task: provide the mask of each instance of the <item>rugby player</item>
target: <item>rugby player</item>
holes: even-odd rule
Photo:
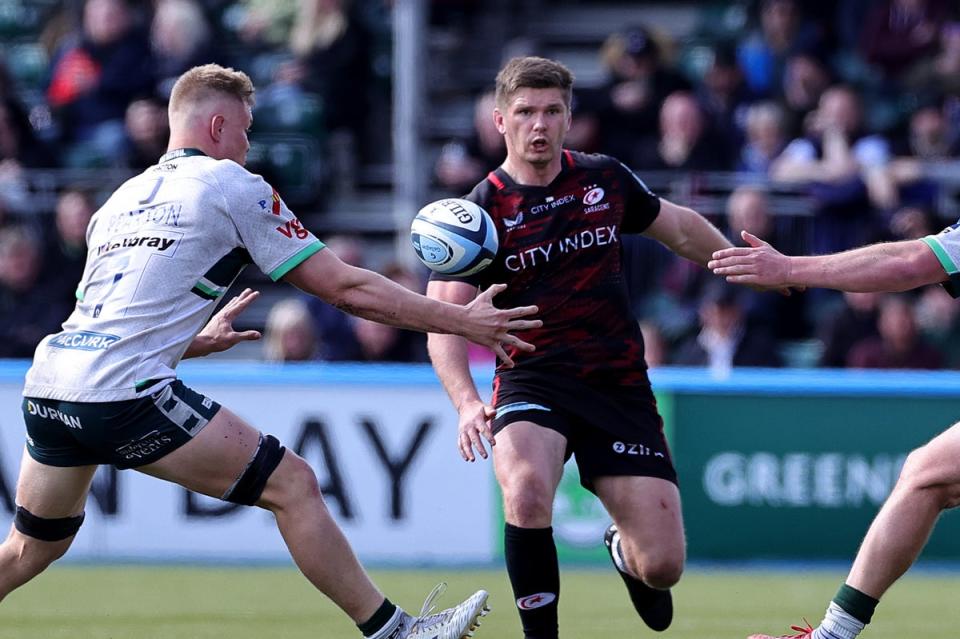
[[[486,594],[482,589],[454,608],[414,618],[387,600],[367,576],[326,507],[313,469],[300,457],[213,400],[190,389],[175,377],[181,357],[216,351],[210,332],[196,335],[240,270],[252,262],[275,281],[282,279],[355,315],[409,329],[456,333],[493,349],[511,363],[504,350],[532,352],[533,346],[510,333],[540,327],[540,320],[522,319],[537,311],[533,306],[500,311],[491,300],[504,286],[491,287],[469,306],[442,303],[414,293],[374,273],[344,264],[305,228],[263,178],[244,170],[255,90],[246,74],[212,64],[190,69],[178,79],[170,97],[170,149],[156,165],[123,184],[93,217],[87,232],[88,253],[74,311],[59,332],[41,341],[26,379],[23,403],[27,434],[17,489],[14,525],[0,549],[0,599],[41,572],[66,551],[82,523],[86,498],[97,464],[131,468],[206,495],[271,510],[292,557],[307,579],[352,618],[366,637],[456,639],[469,635],[485,610]]]
[[[956,424],[908,455],[895,486],[868,530],[846,579],[829,605],[819,627],[793,626],[795,639],[854,639],[871,620],[880,599],[896,580],[906,572],[920,554],[941,512],[960,504],[960,424]],[[960,221],[938,233],[918,239],[870,245],[835,254],[814,256],[786,256],[755,236],[743,231],[746,247],[726,249],[715,253],[708,267],[731,282],[757,286],[821,287],[854,292],[899,292],[934,283],[941,283],[954,298],[960,295]],[[770,635],[756,634],[751,639],[773,639]]]
[[[429,335],[428,345],[433,365],[459,414],[459,449],[465,461],[488,456],[483,439],[489,443],[505,509],[505,559],[526,638],[558,638],[557,606],[560,592],[557,554],[551,527],[553,501],[566,459],[575,454],[583,486],[597,495],[613,519],[604,540],[639,615],[651,629],[665,630],[674,616],[670,588],[679,581],[685,562],[685,543],[677,478],[647,374],[640,328],[629,307],[621,259],[621,235],[642,233],[703,266],[714,251],[731,245],[715,227],[694,211],[657,198],[631,170],[612,157],[571,152],[561,146],[571,123],[572,74],[563,64],[536,56],[510,60],[497,76],[494,122],[506,141],[507,158],[466,196],[489,212],[497,226],[501,246],[494,262],[480,274],[462,279],[433,274],[426,293],[437,300],[466,304],[494,280],[510,282],[505,297],[511,303],[538,305],[544,325],[520,334],[539,345],[535,355],[508,348],[516,367],[498,366],[490,405],[482,401],[468,367],[466,342],[457,336]]]

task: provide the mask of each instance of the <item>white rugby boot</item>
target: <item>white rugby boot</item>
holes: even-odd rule
[[[487,615],[490,609],[487,605],[488,593],[482,589],[476,592],[457,606],[433,614],[435,599],[446,590],[446,584],[441,582],[430,594],[425,601],[419,615],[415,617],[401,611],[394,627],[382,630],[378,635],[386,639],[465,639],[473,637],[474,632],[481,622],[482,617]]]

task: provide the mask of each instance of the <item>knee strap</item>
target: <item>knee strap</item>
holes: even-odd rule
[[[244,471],[222,498],[223,500],[244,505],[253,505],[259,499],[270,476],[278,466],[286,449],[280,445],[279,440],[271,435],[261,435],[257,451]]]
[[[76,534],[84,520],[85,514],[81,512],[80,516],[60,518],[44,518],[36,516],[21,506],[17,506],[14,520],[14,524],[17,530],[24,535],[44,541],[52,542],[64,540]]]

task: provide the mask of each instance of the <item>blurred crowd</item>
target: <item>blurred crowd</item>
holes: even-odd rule
[[[869,242],[922,237],[955,220],[960,209],[949,174],[960,150],[960,8],[944,0],[755,0],[724,3],[716,21],[679,43],[658,24],[630,24],[611,34],[595,53],[602,81],[578,83],[569,147],[615,155],[645,178],[674,171],[696,186],[698,176],[727,175],[722,207],[705,213],[737,244],[744,229],[788,252],[832,252]],[[276,185],[292,207],[322,208],[324,194],[344,185],[371,154],[383,153],[383,121],[389,121],[390,2],[372,0],[39,0],[19,4],[32,10],[31,29],[5,29],[0,15],[0,49],[0,357],[28,357],[40,336],[55,330],[71,309],[85,250],[83,229],[103,194],[85,185],[62,185],[50,210],[38,214],[29,175],[33,170],[98,168],[138,171],[152,164],[167,146],[166,99],[178,74],[197,63],[218,62],[246,70],[259,88],[249,166]],[[651,365],[696,365],[723,371],[735,366],[786,366],[960,368],[960,320],[956,304],[938,287],[896,297],[811,291],[785,297],[729,287],[645,239],[628,238],[624,244],[628,281]],[[274,360],[425,361],[423,337],[352,319],[321,303],[296,296],[280,301],[267,315],[263,357]],[[473,132],[444,144],[437,157],[432,184],[446,193],[463,194],[504,159],[503,139],[492,125],[493,96],[476,94]],[[371,265],[360,238],[325,238],[348,262]],[[433,20],[456,22],[483,4],[433,1]],[[389,263],[380,272],[422,292],[423,274]],[[510,52],[545,53],[534,37]],[[784,205],[783,191],[802,195],[802,207]]]
[[[599,53],[606,79],[597,86],[575,87],[573,124],[567,141],[570,148],[616,155],[646,180],[666,171],[684,175],[694,191],[682,203],[697,206],[698,174],[706,186],[716,171],[729,176],[722,211],[703,211],[738,245],[745,229],[789,253],[832,253],[871,242],[918,238],[939,230],[957,219],[956,185],[935,177],[954,170],[960,143],[960,7],[938,0],[840,0],[834,1],[764,0],[730,4],[688,42],[674,42],[656,25],[630,24],[608,37]],[[842,295],[827,291],[810,291],[786,297],[729,288],[696,267],[643,240],[629,240],[624,244],[636,314],[644,327],[651,364],[706,365],[722,371],[734,366],[807,366],[913,368],[957,367],[957,310],[947,294],[937,289],[896,297]],[[475,132],[444,147],[435,167],[435,180],[452,193],[464,192],[500,162],[505,151],[491,119],[492,94],[476,96]],[[802,209],[787,210],[776,193],[785,189],[803,196]],[[727,18],[734,14],[742,19],[731,29]]]

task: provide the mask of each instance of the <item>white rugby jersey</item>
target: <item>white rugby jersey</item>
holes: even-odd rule
[[[77,292],[77,305],[59,333],[46,337],[39,345],[27,376],[23,395],[78,402],[119,401],[149,394],[175,379],[175,368],[192,340],[208,320],[218,301],[246,264],[254,263],[275,281],[325,246],[304,228],[271,186],[233,161],[212,159],[196,149],[182,149],[168,153],[154,166],[123,184],[94,215],[87,231],[87,260]]]

